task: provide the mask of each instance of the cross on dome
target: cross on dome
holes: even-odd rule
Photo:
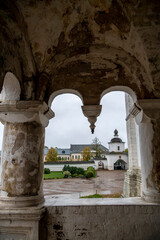
[[[116,128],[114,131],[114,136],[118,136],[118,130]]]

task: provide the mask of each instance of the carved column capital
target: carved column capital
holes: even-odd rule
[[[146,116],[151,119],[156,119],[160,118],[160,99],[142,99],[144,100],[139,100],[137,101],[137,105],[141,108]]]
[[[96,123],[97,118],[100,114],[101,113],[102,105],[85,105],[81,107],[83,108],[82,109],[84,116],[86,116],[87,117],[89,122],[90,122],[90,126],[92,134],[94,133],[95,125],[95,121]]]
[[[14,123],[18,123],[31,122],[35,121],[41,124],[45,127],[47,127],[49,120],[55,116],[53,111],[48,106],[44,101],[4,101],[0,103],[0,120],[2,123],[7,122]]]
[[[137,101],[132,107],[129,111],[129,114],[126,119],[127,120],[131,117],[135,117],[136,122],[138,125],[143,122],[148,122],[152,119],[156,119],[160,118],[160,99],[144,99],[140,100],[137,100]]]

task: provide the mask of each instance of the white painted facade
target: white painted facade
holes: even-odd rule
[[[52,171],[62,171],[65,164],[66,165],[70,165],[72,167],[80,167],[84,169],[84,170],[88,170],[86,169],[91,166],[94,167],[95,167],[95,163],[93,162],[89,162],[85,163],[87,162],[81,163],[74,163],[68,162],[67,164],[65,163],[44,163],[44,168],[49,168],[51,172]]]
[[[109,145],[109,152],[123,152],[125,149],[125,143],[124,142],[120,143],[114,143],[110,142],[108,143]]]
[[[95,168],[96,170],[100,169],[104,169],[108,170],[108,163],[107,159],[101,159],[97,160],[94,160],[95,164]]]
[[[114,139],[113,137],[109,143],[108,142],[109,146],[109,153],[105,156],[107,160],[107,168],[108,170],[112,170],[116,169],[115,166],[116,163],[117,167],[124,169],[127,169],[128,167],[128,154],[129,153],[125,152],[125,143],[120,139],[118,135],[118,132],[115,128],[114,135]]]
[[[125,162],[125,168],[124,165],[122,165],[123,169],[127,169],[128,167],[128,163],[127,165],[128,161],[128,155],[127,155],[124,153],[120,154],[110,154],[107,156],[107,160],[108,164],[107,163],[108,169],[109,170],[114,170],[114,164],[119,160],[121,160]]]
[[[71,154],[71,160],[74,161],[82,161],[83,159],[82,154],[78,153],[73,153],[75,154]]]

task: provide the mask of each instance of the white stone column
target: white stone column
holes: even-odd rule
[[[4,239],[10,239],[14,232],[15,239],[33,239],[38,240],[39,222],[44,212],[43,201],[44,203],[43,186],[43,154],[44,146],[45,128],[48,124],[50,118],[54,117],[54,114],[47,105],[46,103],[39,101],[7,101],[0,103],[0,119],[4,126],[2,157],[1,191],[0,200],[0,228],[4,228]]]
[[[124,197],[132,197],[141,196],[141,174],[139,157],[138,150],[139,150],[138,147],[137,130],[137,126],[136,125],[135,120],[131,114],[130,115],[130,110],[133,106],[133,102],[131,98],[128,94],[125,94],[126,110],[126,117],[127,115],[126,121],[127,129],[128,149],[128,165],[129,167],[125,174],[124,187],[123,193]]]
[[[153,202],[160,203],[160,146],[160,99],[147,99],[145,100],[138,100],[137,105],[142,109],[140,113],[136,116],[136,121],[139,126],[140,147],[141,153],[141,160],[142,182],[142,198],[147,201],[149,202]]]
[[[2,150],[2,160],[1,189],[0,204],[7,205],[14,207],[22,207],[37,205],[44,201],[43,194],[42,184],[43,174],[43,159],[44,137],[45,132],[43,127],[47,126],[49,118],[53,117],[53,112],[51,112],[46,104],[42,102],[22,101],[11,101],[7,102],[3,102],[0,106],[0,118],[4,125],[3,149]]]

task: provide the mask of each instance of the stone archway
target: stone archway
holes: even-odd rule
[[[123,160],[122,159],[118,159],[114,164],[114,170],[125,170],[126,168],[127,163]]]
[[[100,160],[98,163],[98,170],[104,170],[104,165],[103,161]]]
[[[2,155],[5,163],[2,172],[3,180],[2,185],[3,189],[0,201],[4,211],[9,205],[8,213],[10,225],[7,221],[7,226],[12,226],[12,233],[15,226],[11,224],[18,217],[15,213],[16,208],[36,205],[40,209],[21,210],[21,215],[25,215],[23,219],[24,227],[27,219],[31,230],[32,239],[38,239],[38,227],[33,228],[42,216],[43,208],[41,204],[44,198],[41,191],[43,166],[42,161],[42,148],[44,136],[44,127],[48,125],[48,120],[54,115],[47,103],[52,93],[64,89],[73,89],[79,92],[83,99],[84,107],[84,112],[91,124],[91,129],[93,133],[96,119],[101,110],[100,101],[101,95],[105,90],[115,86],[123,86],[131,88],[137,96],[137,101],[131,112],[139,125],[142,171],[143,198],[147,201],[160,203],[160,163],[159,159],[160,153],[160,102],[159,37],[160,32],[159,19],[159,1],[127,1],[124,5],[124,1],[62,1],[17,1],[0,1],[0,21],[2,25],[0,43],[2,49],[0,59],[0,89],[1,91],[6,72],[12,72],[20,80],[21,90],[20,98],[6,104],[3,100],[0,105],[0,120],[6,122],[6,130],[4,136],[4,149]],[[16,173],[15,169],[25,169],[23,176]],[[25,140],[24,148],[22,144],[22,132]],[[121,236],[126,238],[127,233]],[[120,230],[124,231],[124,227]]]

